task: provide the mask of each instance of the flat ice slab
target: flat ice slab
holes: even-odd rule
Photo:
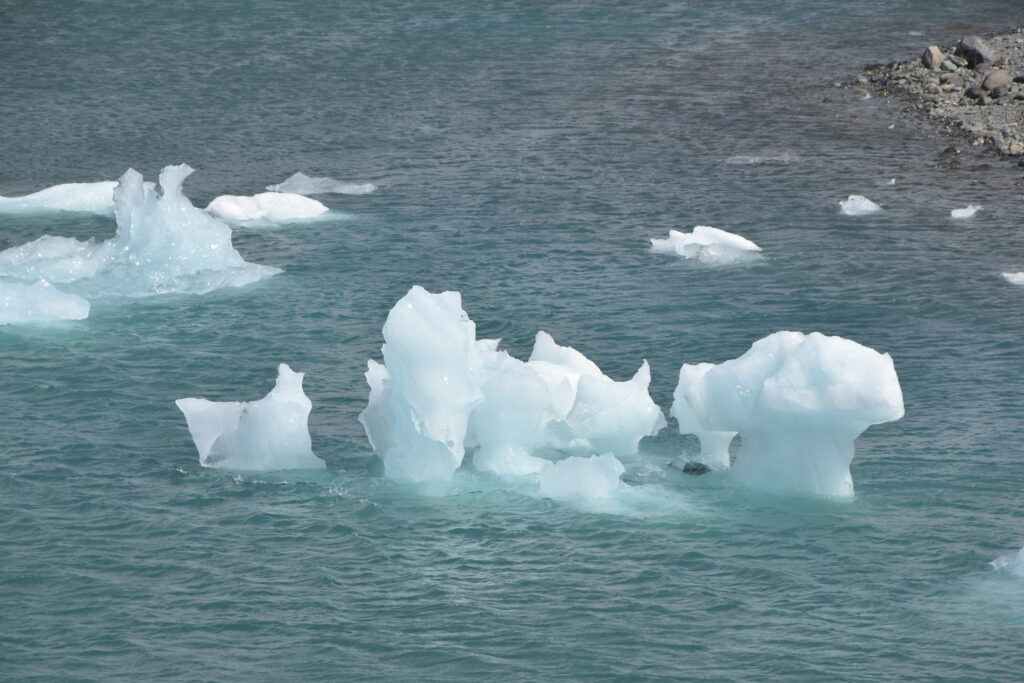
[[[952,219],[967,219],[972,217],[983,208],[979,205],[975,205],[971,204],[966,207],[962,208],[953,209],[950,214]]]
[[[88,317],[90,305],[86,299],[77,295],[64,292],[44,280],[28,283],[0,278],[0,325],[67,320],[80,320]]]
[[[0,214],[34,214],[63,211],[92,213],[102,215],[112,215],[114,211],[113,191],[117,185],[117,181],[103,181],[90,183],[70,183],[53,186],[28,195],[9,197],[0,196]]]
[[[311,177],[299,172],[279,184],[267,186],[267,190],[274,192],[281,192],[294,193],[302,195],[321,194],[336,194],[359,195],[370,193],[376,190],[376,186],[371,183],[357,183],[343,182],[327,177]]]
[[[176,404],[184,415],[203,466],[236,471],[269,471],[293,469],[323,469],[326,463],[312,453],[307,420],[313,406],[302,390],[303,373],[293,372],[287,364],[279,364],[275,388],[261,400],[250,402],[215,402],[200,398],[177,399]]]
[[[845,215],[854,216],[859,216],[874,213],[882,210],[879,205],[862,195],[850,195],[847,199],[839,202],[840,208],[840,212]]]
[[[329,211],[328,207],[316,200],[295,193],[279,192],[266,192],[250,196],[221,195],[211,201],[206,210],[217,218],[233,222],[264,221],[270,223],[278,223],[315,218]]]
[[[696,226],[690,234],[670,229],[669,237],[664,239],[651,238],[651,252],[670,254],[708,264],[722,265],[756,257],[761,250],[759,246],[750,240],[736,234],[710,226]]]

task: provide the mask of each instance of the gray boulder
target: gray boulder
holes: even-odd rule
[[[997,59],[997,55],[991,46],[979,36],[966,36],[960,42],[955,51],[956,54],[964,59],[970,67],[974,68],[979,64],[986,62],[993,62]]]
[[[922,55],[921,60],[924,66],[933,70],[938,70],[945,57],[937,45],[931,45],[926,49]]]
[[[1006,70],[997,69],[992,71],[987,75],[982,83],[982,88],[991,91],[997,88],[1009,86],[1013,81],[1012,75]]]

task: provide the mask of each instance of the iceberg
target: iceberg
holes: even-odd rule
[[[102,181],[90,183],[70,183],[53,186],[28,195],[13,197],[0,196],[0,214],[34,214],[64,211],[90,213],[109,216],[114,213],[113,191],[117,185],[117,181]]]
[[[298,171],[283,182],[275,185],[266,186],[266,189],[272,192],[295,193],[300,195],[321,194],[336,194],[359,195],[375,192],[376,186],[371,183],[351,183],[339,181],[328,177],[310,177]]]
[[[983,208],[979,205],[975,205],[971,204],[966,207],[962,208],[953,209],[950,214],[952,219],[965,219],[973,217],[978,211]]]
[[[689,408],[698,416],[702,430],[739,433],[743,441],[732,468],[737,481],[752,488],[775,492],[796,492],[846,499],[854,494],[849,466],[854,455],[854,440],[869,426],[902,418],[904,411],[902,393],[891,357],[847,339],[815,333],[779,332],[758,341],[742,356],[707,369],[699,380],[688,384],[682,391]]]
[[[1005,272],[1000,275],[1008,282],[1015,285],[1024,285],[1024,272]]]
[[[552,499],[586,501],[610,497],[621,485],[621,476],[625,470],[622,464],[611,454],[605,454],[588,457],[571,456],[555,463],[549,464],[539,475],[541,495]]]
[[[677,420],[680,434],[691,434],[696,436],[700,442],[701,450],[697,461],[717,470],[728,470],[731,465],[730,461],[729,446],[736,434],[734,431],[711,431],[702,427],[699,410],[687,399],[687,390],[691,387],[699,387],[704,377],[716,365],[709,363],[703,363],[695,365],[684,364],[680,369],[678,383],[673,395],[674,401],[669,414]]]
[[[663,239],[651,238],[651,252],[671,254],[713,265],[725,265],[758,256],[761,248],[753,242],[739,235],[709,226],[696,226],[690,234],[671,229],[668,238]]]
[[[0,277],[0,325],[65,320],[80,320],[89,317],[90,303],[82,297],[61,291],[43,279],[30,284]]]
[[[328,207],[318,201],[298,194],[282,192],[266,192],[250,196],[221,195],[211,201],[206,210],[215,217],[223,220],[235,222],[261,221],[275,223],[315,218],[329,211]]]
[[[251,402],[215,402],[199,398],[182,398],[175,402],[184,415],[203,466],[236,471],[270,471],[292,469],[323,469],[327,465],[313,453],[308,428],[308,419],[312,406],[302,389],[304,373],[295,373],[287,364],[279,364],[275,388],[262,399]]]
[[[391,309],[384,327],[383,364],[369,360],[366,378],[370,388],[369,400],[359,419],[376,454],[382,459],[387,478],[408,482],[447,481],[462,464],[467,450],[474,448],[473,463],[476,470],[511,475],[537,474],[549,464],[536,453],[549,449],[596,452],[624,456],[636,453],[640,439],[658,432],[665,424],[663,415],[648,393],[650,373],[646,360],[632,379],[618,383],[605,376],[595,364],[573,348],[558,346],[548,334],[539,331],[531,359],[526,363],[498,350],[497,340],[476,340],[474,324],[462,308],[459,292],[430,293],[416,285]]]
[[[45,280],[65,291],[90,299],[97,297],[140,297],[168,293],[202,294],[221,287],[242,286],[281,272],[278,268],[246,262],[232,245],[232,231],[227,225],[193,206],[181,192],[181,184],[193,170],[186,165],[164,167],[160,175],[161,194],[137,172],[130,169],[121,177],[114,194],[117,229],[115,236],[102,242],[53,236],[44,236],[26,244],[0,252],[0,276],[29,283]]]
[[[847,199],[839,202],[840,208],[840,213],[851,216],[859,216],[881,211],[881,207],[866,197],[861,195],[850,195]]]

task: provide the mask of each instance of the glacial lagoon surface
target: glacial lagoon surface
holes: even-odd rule
[[[13,198],[64,183],[115,181],[131,167],[153,182],[164,166],[186,163],[195,169],[183,193],[199,209],[221,195],[253,196],[299,172],[376,190],[313,196],[331,211],[308,221],[231,225],[233,248],[263,275],[204,293],[194,287],[141,297],[136,279],[75,288],[90,304],[84,319],[0,326],[0,678],[7,680],[745,680],[1014,679],[1024,667],[1024,574],[1011,563],[1024,542],[1024,288],[1000,276],[1024,270],[1022,169],[898,113],[898,103],[846,83],[867,63],[916,58],[926,46],[1024,24],[1024,9],[1003,1],[787,2],[409,2],[178,4],[142,0],[134,3],[0,3],[0,195]],[[543,496],[536,478],[475,473],[470,454],[451,482],[419,485],[388,481],[357,418],[367,403],[366,360],[381,359],[382,327],[391,307],[414,286],[459,292],[478,333],[525,360],[540,329],[584,353],[615,381],[628,379],[648,360],[651,396],[668,415],[681,364],[736,359],[757,340],[782,329],[839,335],[892,356],[906,403],[903,420],[872,426],[857,440],[852,501],[761,493],[718,471],[692,477],[666,465],[700,449],[673,421],[624,462],[623,484],[607,498],[583,502]],[[327,468],[255,473],[202,467],[177,398],[254,402],[270,392],[280,363],[304,375],[312,449]],[[0,213],[0,250],[52,235],[118,245],[112,211]],[[757,243],[758,258],[723,264],[652,252],[650,239],[714,225]],[[844,216],[838,203],[855,194],[871,199],[881,211]],[[970,218],[951,219],[952,209],[981,206]]]

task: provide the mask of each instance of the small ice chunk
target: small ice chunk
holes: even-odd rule
[[[80,320],[89,317],[90,303],[82,297],[61,291],[43,279],[31,284],[0,277],[0,325],[65,320]]]
[[[784,153],[779,155],[769,155],[765,156],[749,155],[743,155],[731,156],[726,159],[725,163],[731,165],[783,165],[799,161],[799,156],[789,153]]]
[[[701,424],[699,410],[687,399],[687,390],[698,391],[704,376],[716,365],[709,363],[703,363],[696,365],[684,364],[680,369],[678,383],[673,395],[674,401],[669,414],[677,420],[680,434],[693,434],[699,439],[701,450],[698,461],[714,469],[725,470],[731,468],[729,446],[736,434],[734,431],[713,431],[705,429]]]
[[[620,477],[626,469],[611,453],[588,457],[572,456],[548,465],[539,475],[541,495],[558,500],[580,500],[584,501],[610,497],[619,487],[621,482]]]
[[[117,184],[115,180],[89,183],[70,183],[53,186],[28,195],[13,197],[0,196],[0,214],[33,214],[64,211],[91,213],[110,216],[114,213],[113,191]]]
[[[293,372],[287,364],[279,364],[275,388],[263,399],[251,402],[214,402],[199,398],[177,399],[176,404],[185,416],[189,430],[200,456],[200,464],[207,467],[240,471],[269,471],[293,469],[324,469],[326,464],[312,452],[307,420],[313,406],[302,390],[303,373]]]
[[[713,265],[724,265],[757,256],[762,249],[753,242],[739,235],[709,226],[696,226],[690,234],[671,229],[667,239],[651,239],[651,251],[655,253],[667,253]]]
[[[370,193],[376,190],[376,186],[371,183],[351,183],[339,181],[328,177],[310,177],[298,171],[283,182],[275,185],[269,185],[266,189],[272,192],[285,192],[303,195],[320,194],[336,194],[359,195]]]
[[[1005,279],[1005,280],[1012,284],[1017,285],[1024,285],[1024,272],[1005,272],[1000,275]]]
[[[282,192],[267,192],[249,196],[221,195],[212,200],[206,209],[215,217],[233,222],[262,221],[273,223],[315,218],[329,211],[328,207],[318,201],[298,194]]]
[[[849,467],[854,455],[854,440],[869,426],[902,418],[904,411],[902,393],[891,357],[847,339],[814,333],[779,332],[758,341],[742,356],[710,368],[699,381],[686,387],[683,394],[705,430],[738,432],[743,440],[733,468],[737,480],[752,488],[780,492],[800,492],[829,497],[853,497],[853,485]]]
[[[973,217],[978,211],[983,208],[979,205],[975,205],[971,204],[966,207],[962,208],[953,209],[950,214],[952,219],[965,219]]]
[[[861,195],[850,195],[847,199],[839,202],[840,208],[840,212],[845,215],[854,216],[864,215],[880,211],[881,207],[872,201]]]

